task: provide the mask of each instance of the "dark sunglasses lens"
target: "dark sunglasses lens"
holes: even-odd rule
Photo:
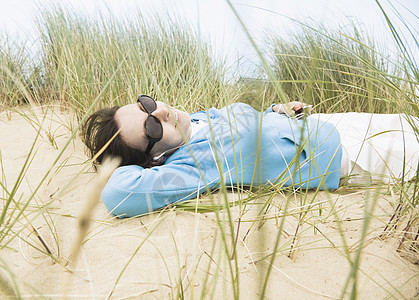
[[[156,101],[151,98],[147,96],[139,96],[137,102],[141,103],[141,104],[148,113],[150,113],[154,111],[157,107]]]
[[[159,120],[156,118],[152,116],[149,116],[147,119],[145,124],[146,128],[146,133],[150,138],[155,139],[161,139],[163,132],[162,126]]]

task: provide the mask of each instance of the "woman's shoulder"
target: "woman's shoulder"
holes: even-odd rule
[[[238,112],[240,113],[252,111],[252,112],[256,111],[253,107],[248,104],[239,102],[235,102],[235,103],[230,104],[221,108],[217,108],[213,107],[206,110],[200,111],[190,114],[192,120],[204,120],[208,119],[208,116],[212,119],[219,117],[221,117],[227,113],[230,112],[236,113]]]

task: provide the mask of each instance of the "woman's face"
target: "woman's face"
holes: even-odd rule
[[[188,113],[179,110],[169,106],[162,102],[156,101],[157,106],[156,110],[151,113],[154,116],[161,122],[163,129],[163,134],[162,139],[155,144],[149,153],[152,157],[157,156],[161,153],[184,144],[186,137],[186,142],[189,138],[191,133],[191,128],[190,123],[191,119]],[[118,109],[115,114],[115,119],[121,131],[120,132],[121,137],[126,144],[131,147],[139,150],[145,152],[148,144],[148,140],[146,135],[145,124],[148,114],[144,109],[140,103],[126,105]]]

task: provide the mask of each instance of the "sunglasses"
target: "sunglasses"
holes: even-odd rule
[[[148,116],[144,124],[146,131],[146,136],[149,142],[145,153],[148,154],[156,143],[162,139],[163,133],[163,128],[161,123],[159,119],[151,114],[153,112],[157,109],[157,105],[156,101],[152,98],[148,96],[144,95],[139,95],[137,100],[148,114]]]

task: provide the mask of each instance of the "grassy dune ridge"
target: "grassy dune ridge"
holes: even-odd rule
[[[227,75],[232,73],[224,58],[213,56],[211,48],[188,23],[165,16],[142,16],[140,12],[131,14],[125,18],[84,16],[64,7],[51,6],[44,9],[38,20],[41,54],[37,59],[32,58],[26,44],[11,43],[3,33],[0,37],[0,115],[1,119],[0,178],[0,296],[29,297],[36,295],[48,298],[72,296],[123,297],[208,298],[273,298],[280,293],[285,297],[326,298],[409,298],[417,296],[418,268],[418,221],[419,177],[408,182],[402,177],[393,185],[344,186],[333,192],[280,189],[282,181],[251,189],[238,186],[232,189],[221,186],[218,191],[140,218],[116,221],[102,207],[85,209],[85,187],[94,184],[96,178],[78,135],[79,123],[92,111],[104,107],[132,103],[140,92],[191,112],[238,102],[246,102],[261,110],[271,103],[299,100],[313,105],[314,111],[329,113],[349,111],[419,115],[418,83],[419,73],[411,52],[388,19],[388,25],[399,45],[399,57],[390,59],[363,30],[360,24],[334,29],[317,24],[299,24],[289,40],[285,41],[273,31],[267,33],[268,53],[262,55],[257,77],[249,78]],[[25,141],[17,155],[7,148],[20,141]],[[17,121],[21,136],[8,136]],[[325,278],[333,278],[333,289]],[[89,217],[78,222],[78,215]],[[408,277],[393,277],[403,272]],[[327,265],[327,259],[339,265]],[[93,205],[98,200],[91,195]]]

